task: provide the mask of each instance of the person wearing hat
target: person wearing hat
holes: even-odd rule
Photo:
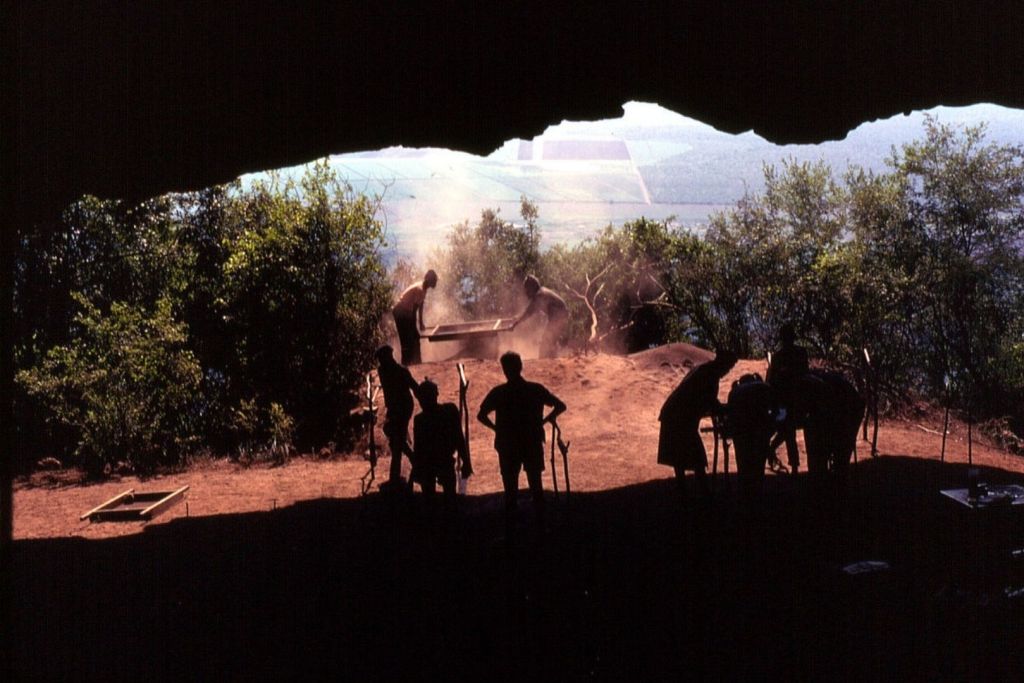
[[[408,445],[408,427],[414,411],[413,395],[419,386],[409,370],[395,361],[392,347],[384,344],[375,352],[378,363],[378,374],[387,412],[383,427],[383,431],[388,441],[391,459],[388,481],[381,487],[385,489],[399,489],[403,482],[401,474],[401,460],[403,453],[413,462],[413,454]]]
[[[529,300],[529,304],[522,314],[514,321],[513,328],[524,320],[540,313],[544,315],[546,323],[543,335],[540,343],[539,356],[543,358],[550,358],[557,357],[560,343],[568,323],[568,310],[565,301],[555,292],[545,287],[541,286],[539,281],[534,275],[527,275],[524,281],[524,290]]]
[[[401,350],[402,365],[409,366],[421,363],[420,344],[420,333],[425,327],[423,321],[423,308],[427,290],[436,287],[438,278],[435,270],[428,270],[421,283],[414,283],[404,290],[392,310],[399,338]]]
[[[685,496],[685,471],[693,471],[698,494],[705,499],[709,497],[710,489],[706,474],[707,454],[699,430],[700,420],[707,415],[722,413],[723,407],[718,398],[719,383],[737,362],[737,355],[728,351],[720,351],[714,359],[694,367],[666,399],[659,414],[660,428],[657,462],[674,468],[681,495]]]
[[[469,451],[461,427],[459,408],[453,403],[438,403],[438,386],[427,378],[420,384],[417,395],[422,411],[415,417],[413,426],[415,462],[414,476],[425,494],[434,495],[436,484],[442,487],[446,511],[453,512],[456,498],[455,453],[461,460],[461,475],[463,479],[469,478],[473,472]]]

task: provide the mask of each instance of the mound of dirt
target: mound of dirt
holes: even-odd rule
[[[684,367],[689,368],[710,360],[715,356],[714,352],[686,343],[673,343],[629,355],[638,369],[656,369],[662,366]]]
[[[324,458],[317,454],[293,458],[282,467],[245,466],[223,459],[144,480],[127,474],[100,481],[83,481],[81,474],[72,470],[46,471],[14,482],[14,539],[69,537],[96,539],[140,533],[144,527],[136,524],[82,524],[79,515],[128,488],[172,490],[189,484],[187,504],[174,507],[146,526],[161,526],[179,518],[272,511],[319,498],[357,498],[368,467],[361,450],[341,459]],[[674,477],[672,469],[656,463],[660,424],[657,417],[664,400],[694,366],[713,357],[712,352],[687,344],[673,344],[627,356],[600,353],[525,361],[524,378],[544,384],[569,407],[559,421],[565,439],[571,442],[571,480],[573,492],[606,491]],[[491,495],[503,491],[492,432],[474,420],[486,392],[506,380],[496,359],[469,359],[463,362],[470,383],[467,398],[470,414],[470,446],[475,472],[468,486],[469,495]],[[881,453],[939,459],[941,448],[942,411],[883,421],[877,445]],[[410,371],[418,381],[428,377],[438,384],[442,402],[458,402],[459,382],[455,361],[439,361],[413,366]],[[981,442],[976,428],[973,432],[972,462],[1013,472],[1024,472],[1024,459]],[[967,426],[955,419],[950,422],[946,450],[946,461],[967,462]],[[719,401],[726,402],[732,382],[747,372],[766,373],[764,358],[741,360],[719,383]],[[391,460],[379,421],[375,440],[382,460],[376,470],[375,488],[387,475]],[[704,433],[705,447],[712,454],[712,435]],[[550,470],[545,472],[545,486],[551,490]],[[871,447],[860,443],[861,457]],[[404,458],[403,469],[408,477],[409,462]]]

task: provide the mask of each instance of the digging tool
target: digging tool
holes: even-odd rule
[[[550,450],[550,456],[551,470],[553,485],[553,489],[557,499],[558,487],[555,454],[556,442],[557,424],[552,421],[552,432]]]
[[[372,383],[372,373],[367,373],[366,377],[364,394],[367,401],[367,406],[362,413],[366,422],[369,434],[368,439],[368,452],[367,459],[370,464],[367,473],[361,477],[361,495],[367,495],[375,479],[375,470],[378,458],[375,439],[376,409],[375,400],[380,387]]]
[[[945,403],[942,436],[942,442],[940,454],[940,462],[944,462],[944,458],[949,424],[950,404],[950,378],[948,374],[944,376],[945,394]]]
[[[462,431],[466,446],[467,455],[469,454],[470,432],[470,418],[467,397],[469,382],[466,376],[465,371],[464,364],[460,362],[456,364],[459,377],[459,393],[460,397],[459,408]],[[462,458],[460,453],[456,465],[457,487],[459,495],[466,495],[468,480],[462,477]]]
[[[872,430],[871,455],[873,458],[878,456],[877,446],[878,428],[879,419],[878,412],[877,376],[867,347],[863,347],[863,353],[868,369],[868,380],[870,387],[869,392],[869,409],[873,425]],[[866,415],[864,428],[866,437],[866,431],[867,415]]]
[[[568,453],[571,442],[564,442],[561,436],[561,429],[557,423],[553,423],[558,448],[561,453],[563,462],[563,473],[565,484],[566,502],[568,502],[571,491],[570,485],[568,461]]]
[[[562,457],[566,504],[568,505],[569,497],[571,492],[569,475],[568,460],[568,453],[571,442],[564,441],[561,436],[561,430],[557,422],[552,421],[551,448],[551,468],[554,491],[557,498],[558,490],[558,484],[556,466],[556,458],[555,453],[556,445]]]

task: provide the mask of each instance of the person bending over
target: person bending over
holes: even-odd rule
[[[681,495],[685,497],[685,471],[693,471],[698,494],[704,500],[709,499],[710,489],[706,475],[707,455],[699,429],[700,421],[704,416],[722,413],[723,407],[717,398],[720,381],[738,361],[736,355],[727,351],[720,351],[712,360],[694,367],[666,399],[659,414],[660,430],[657,462],[674,468]]]
[[[524,290],[529,300],[529,304],[522,314],[516,319],[513,328],[524,320],[538,314],[543,314],[546,322],[540,345],[539,354],[540,358],[552,358],[557,357],[560,344],[568,322],[568,311],[565,301],[555,292],[540,285],[539,281],[534,275],[527,275],[524,281]]]

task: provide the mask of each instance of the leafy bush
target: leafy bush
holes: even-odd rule
[[[195,357],[186,347],[186,327],[172,317],[170,303],[163,298],[152,313],[123,302],[114,302],[106,314],[82,295],[74,296],[82,310],[75,316],[71,342],[51,349],[39,366],[18,373],[17,380],[30,394],[44,403],[59,421],[74,429],[78,436],[76,453],[83,468],[96,475],[106,466],[122,461],[141,471],[151,470],[158,465],[174,463],[195,444],[194,410],[201,372]]]
[[[586,239],[571,247],[559,244],[543,254],[541,272],[550,286],[562,292],[570,309],[570,335],[579,341],[632,351],[663,343],[676,329],[679,310],[665,283],[670,283],[673,259],[678,252],[679,234],[669,222],[653,221],[641,218],[616,229],[608,226],[597,237]]]
[[[254,399],[240,401],[237,408],[232,411],[231,428],[238,445],[236,454],[238,459],[249,462],[262,456],[268,457],[279,463],[284,461],[293,446],[292,439],[294,428],[294,420],[279,403],[272,402],[267,409],[262,409]]]
[[[985,142],[985,127],[953,128],[928,118],[922,139],[893,152],[887,173],[873,173],[854,167],[837,177],[827,164],[786,161],[779,167],[765,167],[765,191],[743,197],[734,207],[712,217],[703,238],[666,222],[638,219],[573,245],[557,245],[540,254],[537,269],[543,282],[561,293],[571,308],[570,333],[578,342],[618,338],[627,351],[664,341],[685,340],[713,348],[730,347],[746,357],[764,355],[778,343],[777,334],[783,322],[793,322],[801,339],[818,358],[867,379],[864,350],[868,348],[879,385],[888,398],[944,397],[948,381],[955,406],[991,416],[1017,412],[1024,403],[1024,322],[1024,149]],[[495,314],[509,310],[497,292],[526,261],[525,236],[487,211],[478,227],[458,226],[450,236],[447,255],[454,268],[458,299],[470,315]]]
[[[566,299],[575,343],[635,350],[677,339],[757,357],[774,347],[780,323],[792,320],[803,343],[826,362],[863,374],[863,349],[868,347],[886,398],[944,397],[948,381],[954,406],[982,417],[1009,416],[1019,432],[1024,414],[1024,149],[986,142],[984,127],[956,129],[928,119],[922,139],[894,151],[883,174],[850,167],[838,175],[823,163],[790,163],[765,168],[765,189],[712,218],[703,236],[667,221],[635,220],[574,244],[541,250],[538,207],[522,197],[518,226],[487,209],[476,224],[457,225],[431,259],[441,288],[429,306],[452,303],[444,318],[480,319],[522,311],[522,277],[531,272]],[[91,471],[124,459],[143,469],[175,461],[195,443],[226,452],[294,442],[305,448],[351,438],[347,416],[384,324],[394,291],[379,255],[384,244],[375,202],[354,192],[322,162],[295,179],[274,174],[250,186],[234,183],[193,193],[162,195],[135,206],[85,196],[66,210],[58,226],[33,226],[19,234],[14,262],[13,322],[18,450],[30,464],[41,449],[57,454],[68,443]],[[397,287],[421,278],[422,270],[402,261],[393,270]]]
[[[376,207],[367,197],[355,195],[325,164],[316,164],[298,182],[271,174],[270,179],[234,196],[226,208],[221,242],[225,253],[218,301],[228,343],[224,371],[229,380],[229,396],[232,401],[254,396],[280,404],[296,418],[295,434],[304,447],[336,439],[351,406],[350,389],[358,384],[370,364],[372,352],[379,339],[379,322],[391,304],[391,288],[378,251],[383,244],[382,226],[375,218]]]
[[[457,310],[450,312],[468,319],[479,319],[506,315],[520,306],[523,279],[529,274],[538,272],[540,265],[540,232],[536,224],[538,209],[524,197],[521,201],[521,215],[527,223],[519,226],[503,220],[497,211],[485,209],[477,225],[471,227],[468,221],[454,227],[448,236],[446,246],[437,250],[431,257],[439,276],[439,288],[442,300],[452,302]]]
[[[128,455],[139,468],[175,460],[192,436],[223,453],[237,448],[231,408],[252,397],[275,412],[279,443],[295,440],[311,447],[329,441],[344,441],[351,390],[362,378],[380,336],[378,323],[390,304],[391,291],[380,256],[383,237],[374,202],[356,194],[324,164],[316,164],[295,180],[274,176],[247,189],[238,182],[193,193],[164,195],[135,206],[85,196],[66,210],[57,230],[35,229],[22,235],[16,257],[14,341],[20,376],[18,442],[29,463],[32,453],[58,448],[65,435],[92,469]],[[135,402],[121,387],[132,382],[171,389]],[[146,360],[145,373],[133,367],[160,348],[177,363]],[[117,335],[134,341],[123,349],[112,339]],[[152,340],[153,330],[161,330],[163,347]],[[188,378],[180,373],[188,357]]]

